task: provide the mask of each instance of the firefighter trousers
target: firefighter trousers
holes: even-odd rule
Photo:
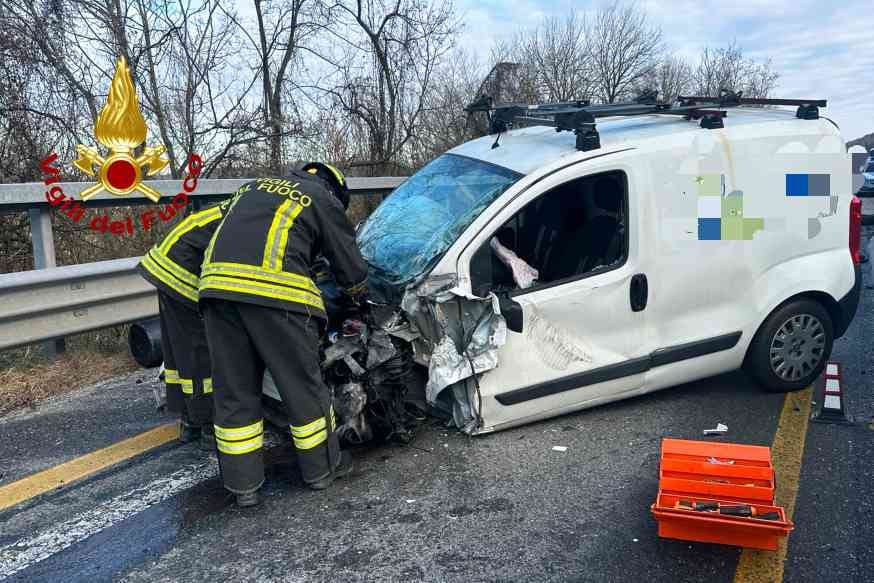
[[[210,358],[204,322],[194,304],[186,304],[164,293],[159,292],[159,308],[167,394],[167,406],[169,410],[180,414],[183,424],[205,427],[211,430],[213,409],[212,398],[212,384]]]
[[[318,317],[247,303],[210,299],[202,302],[213,365],[215,424],[215,433],[222,476],[226,489],[238,494],[253,492],[264,482],[263,445],[262,383],[265,368],[271,371],[287,413],[299,465],[305,482],[310,483],[326,478],[339,463],[340,455],[331,392],[322,379],[319,355],[321,321]]]

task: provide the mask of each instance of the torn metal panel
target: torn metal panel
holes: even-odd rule
[[[479,418],[475,377],[499,366],[498,350],[506,341],[506,322],[501,314],[498,299],[492,293],[487,299],[473,296],[456,287],[456,277],[429,278],[416,287],[408,288],[401,304],[412,326],[422,334],[422,338],[430,347],[426,396],[428,402],[436,406],[446,387],[452,387],[452,413],[455,426],[470,433],[478,426]],[[463,381],[474,379],[473,387]]]
[[[348,442],[354,444],[363,443],[372,439],[372,431],[363,412],[367,401],[367,396],[364,385],[359,382],[349,382],[334,388],[334,409],[337,415],[344,422],[335,429],[341,437]]]
[[[336,341],[325,349],[324,354],[324,359],[322,363],[322,369],[328,368],[336,362],[342,360],[346,357],[363,350],[363,344],[360,337],[357,335],[350,337],[338,337]]]
[[[390,359],[396,354],[396,350],[388,334],[385,330],[377,330],[372,333],[367,346],[367,357],[365,367],[368,369],[372,369],[384,363]]]

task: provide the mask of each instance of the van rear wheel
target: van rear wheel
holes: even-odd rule
[[[766,390],[773,392],[788,392],[806,388],[818,377],[831,353],[833,342],[833,325],[829,314],[821,304],[809,299],[801,299],[786,304],[772,313],[759,329],[751,344],[745,368]]]

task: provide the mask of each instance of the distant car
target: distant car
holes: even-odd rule
[[[864,196],[874,196],[874,148],[869,152],[869,156],[864,168],[863,173],[864,182],[858,193]]]

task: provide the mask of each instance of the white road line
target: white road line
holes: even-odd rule
[[[214,460],[184,467],[163,478],[157,479],[147,485],[118,496],[83,513],[68,521],[58,524],[36,535],[23,538],[9,545],[0,548],[0,580],[47,558],[85,539],[183,491],[218,474],[218,469]]]

